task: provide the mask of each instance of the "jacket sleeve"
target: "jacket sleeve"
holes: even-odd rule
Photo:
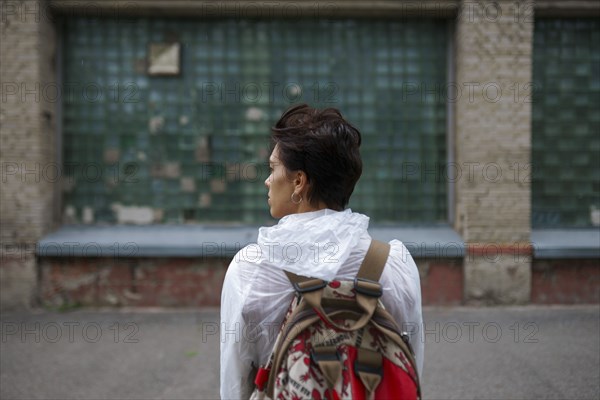
[[[226,273],[221,296],[220,353],[220,393],[221,399],[240,399],[249,398],[251,388],[250,375],[254,359],[252,349],[244,338],[244,333],[247,329],[242,316],[242,311],[248,292],[248,280],[244,279],[244,271],[234,257]]]
[[[294,295],[294,291],[283,271],[264,265],[258,265],[241,257],[241,251],[232,261],[226,274],[221,297],[221,320],[220,393],[222,399],[248,399],[254,387],[253,370],[267,362],[271,352],[282,321]]]
[[[411,345],[414,350],[419,376],[422,376],[424,349],[420,278],[418,269],[411,255],[403,243],[397,240],[390,241],[391,248],[389,257],[380,281],[384,289],[382,300],[386,308],[392,315],[402,330],[408,332]]]

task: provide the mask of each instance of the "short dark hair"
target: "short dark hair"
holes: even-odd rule
[[[362,162],[359,150],[362,141],[360,132],[343,118],[339,110],[332,108],[320,110],[310,107],[304,103],[292,107],[285,111],[272,130],[271,140],[273,148],[278,144],[279,158],[288,171],[304,171],[307,175],[310,186],[307,196],[309,203],[315,206],[320,201],[324,202],[328,208],[340,211],[347,205],[356,183],[362,174]]]

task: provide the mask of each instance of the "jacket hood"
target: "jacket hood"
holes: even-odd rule
[[[267,265],[300,275],[318,278],[329,281],[334,279],[339,269],[346,261],[368,228],[369,218],[362,214],[353,212],[349,209],[342,211],[336,211],[328,209],[311,212],[294,214],[283,217],[276,226],[268,227],[260,227],[257,241],[260,249],[258,265]]]

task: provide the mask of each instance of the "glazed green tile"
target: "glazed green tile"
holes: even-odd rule
[[[532,160],[534,167],[532,186],[532,222],[534,227],[591,227],[590,207],[600,208],[599,184],[594,184],[600,174],[598,151],[598,123],[600,119],[600,72],[600,51],[597,45],[597,39],[600,35],[600,21],[590,19],[575,19],[571,20],[548,19],[536,20],[534,32],[533,79],[539,90],[535,93],[532,111]]]
[[[432,182],[426,187],[390,184],[390,179],[398,174],[398,160],[420,163],[445,162],[445,100],[419,93],[410,100],[402,97],[403,82],[445,82],[446,28],[444,23],[425,21],[252,21],[234,20],[197,23],[193,21],[164,19],[140,19],[124,25],[112,20],[76,18],[68,21],[65,28],[64,76],[83,82],[94,82],[104,89],[102,95],[90,102],[89,93],[79,92],[64,101],[65,163],[105,163],[105,150],[118,150],[119,163],[139,163],[136,185],[120,185],[105,190],[80,186],[67,195],[66,203],[83,205],[91,199],[104,211],[95,213],[97,221],[116,222],[108,205],[118,201],[164,209],[162,222],[198,221],[259,223],[268,220],[263,182],[267,175],[220,186],[213,181],[222,180],[227,173],[225,163],[265,162],[270,126],[292,102],[307,102],[319,107],[337,107],[363,131],[364,175],[356,189],[351,207],[372,215],[373,220],[432,222],[446,219],[445,182]],[[139,70],[139,63],[145,60],[147,43],[166,41],[165,31],[183,43],[181,76],[175,77],[152,77]],[[196,177],[194,193],[182,193],[180,181],[181,176]],[[216,190],[209,206],[195,211],[201,194]],[[397,203],[414,201],[419,212],[398,211]],[[198,148],[203,138],[209,138],[208,152]],[[208,172],[203,166],[207,161],[221,166]],[[581,66],[578,76],[587,77],[590,73]],[[258,111],[263,114],[259,120],[247,120]],[[381,193],[379,201],[373,200],[373,189]],[[261,92],[243,91],[250,87],[259,87]],[[112,166],[106,165],[105,174],[113,173]],[[568,123],[570,115],[561,117]]]

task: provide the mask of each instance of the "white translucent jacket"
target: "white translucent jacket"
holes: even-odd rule
[[[259,367],[267,362],[281,323],[294,295],[294,291],[283,270],[326,280],[354,278],[370,244],[371,238],[367,231],[369,218],[364,215],[347,210],[340,212],[327,209],[319,211],[289,215],[281,219],[276,226],[260,228],[257,243],[242,248],[232,261],[226,274],[221,297],[221,317],[220,394],[222,399],[248,399],[254,384],[250,377],[253,367]],[[401,328],[409,333],[412,346],[415,352],[418,369],[422,372],[423,354],[421,297],[419,273],[414,261],[404,245],[399,241],[393,239],[389,256],[380,281],[383,287],[382,301],[387,310],[394,316]]]

